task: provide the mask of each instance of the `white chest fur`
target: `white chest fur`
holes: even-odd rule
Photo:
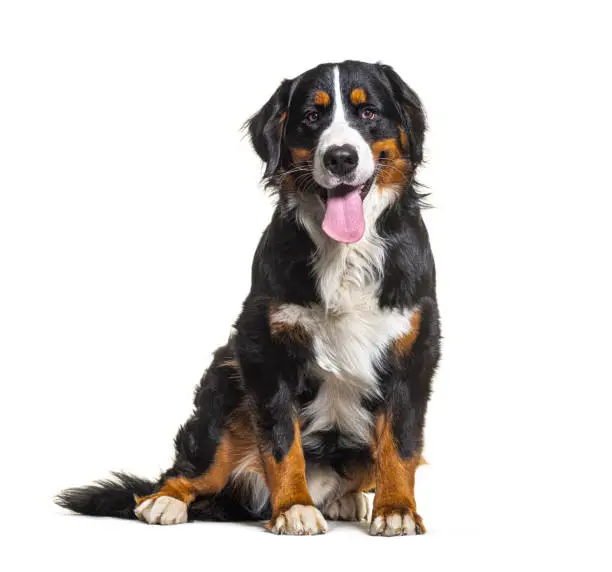
[[[373,418],[362,406],[362,398],[376,396],[379,392],[375,369],[394,340],[410,332],[413,310],[381,309],[378,303],[378,293],[385,254],[385,244],[375,232],[374,220],[390,199],[376,189],[372,189],[373,198],[364,202],[366,217],[366,233],[359,243],[347,245],[337,243],[323,235],[315,217],[303,216],[303,223],[317,246],[317,253],[312,265],[315,274],[322,303],[305,307],[292,304],[280,305],[271,320],[291,326],[298,325],[307,332],[312,342],[313,356],[310,373],[321,380],[321,385],[315,398],[302,413],[309,421],[303,437],[306,444],[310,434],[335,428],[352,440],[368,442],[371,434]]]
[[[308,405],[303,414],[309,421],[304,438],[310,433],[336,428],[353,439],[368,442],[371,432],[372,418],[362,406],[362,398],[376,396],[379,392],[375,369],[393,341],[403,335],[410,332],[412,311],[382,310],[378,307],[376,299],[362,296],[359,304],[346,313],[328,312],[320,305],[306,307],[288,304],[280,306],[273,316],[273,320],[290,325],[299,325],[310,335],[313,351],[313,362],[310,366],[310,373],[321,380],[321,385],[314,401]]]

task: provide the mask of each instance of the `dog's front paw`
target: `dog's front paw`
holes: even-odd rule
[[[149,524],[160,524],[164,525],[185,523],[188,519],[188,505],[184,502],[178,499],[168,496],[151,497],[142,499],[137,506],[134,511],[137,518]]]
[[[353,492],[346,494],[323,508],[323,514],[331,520],[358,521],[364,521],[369,519],[371,504],[370,498],[365,494],[361,492]]]
[[[276,534],[299,535],[311,535],[322,534],[328,531],[327,523],[321,513],[316,507],[296,504],[290,508],[268,523],[267,528],[272,532]]]
[[[410,509],[406,508],[407,509],[375,510],[369,532],[371,535],[382,536],[390,536],[409,535],[424,534],[426,531],[421,518],[418,514]]]

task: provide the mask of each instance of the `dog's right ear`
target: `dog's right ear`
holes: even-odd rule
[[[289,80],[284,80],[270,99],[255,115],[248,120],[247,124],[252,144],[255,150],[266,166],[263,178],[268,178],[276,172],[280,163],[282,138],[287,112],[290,91],[293,82]]]

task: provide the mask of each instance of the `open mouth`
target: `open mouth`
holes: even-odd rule
[[[340,197],[357,189],[360,189],[361,197],[363,201],[371,189],[376,173],[364,183],[360,185],[346,184],[341,184],[331,189],[326,189],[322,187],[319,187],[319,194],[325,204],[329,197]]]
[[[362,238],[365,231],[365,221],[363,211],[363,201],[372,187],[374,176],[363,184],[357,186],[342,184],[327,191],[324,197],[325,207],[325,213],[321,229],[331,238],[342,243],[356,243]]]

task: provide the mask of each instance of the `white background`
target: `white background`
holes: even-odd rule
[[[24,0],[0,4],[0,328],[3,560],[13,569],[60,567],[66,570],[145,569],[311,569],[394,567],[411,570],[610,569],[610,398],[610,192],[611,114],[609,21],[600,2],[482,2],[270,3],[117,1],[31,2]],[[240,131],[241,124],[264,103],[280,82],[322,62],[348,58],[391,63],[421,96],[428,112],[427,162],[419,179],[431,188],[433,209],[425,214],[437,262],[445,343],[428,419],[426,453],[429,463],[417,476],[417,501],[430,533],[419,538],[371,539],[362,527],[334,524],[324,538],[276,538],[255,525],[197,523],[173,528],[66,515],[50,501],[60,488],[84,484],[122,469],[153,478],[171,462],[173,434],[190,412],[192,391],[216,347],[224,341],[249,287],[251,257],[271,212],[271,202],[258,186],[262,167]]]

